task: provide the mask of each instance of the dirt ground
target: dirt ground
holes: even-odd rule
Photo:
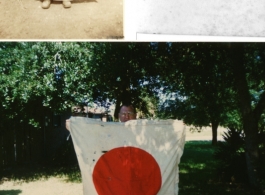
[[[122,39],[123,35],[123,0],[72,0],[72,7],[65,9],[60,1],[53,1],[49,9],[41,9],[42,0],[0,0],[0,37],[3,41],[12,39],[27,39],[39,39],[75,39],[73,40],[82,39]]]

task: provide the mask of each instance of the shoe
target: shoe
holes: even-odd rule
[[[48,9],[50,7],[51,1],[52,0],[44,0],[42,3],[42,8],[44,9]]]
[[[71,4],[70,0],[63,0],[63,4],[64,8],[70,8],[71,6]]]

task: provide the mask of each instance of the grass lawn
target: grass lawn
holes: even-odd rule
[[[228,183],[221,182],[221,174],[218,174],[216,169],[217,161],[213,158],[214,148],[211,144],[211,141],[187,141],[185,145],[184,152],[179,166],[180,170],[179,179],[179,195],[241,195],[245,195],[256,194],[242,184],[236,183]]]

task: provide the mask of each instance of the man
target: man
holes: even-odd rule
[[[127,121],[136,119],[136,109],[130,104],[123,104],[120,109],[119,116],[120,123],[121,122],[125,122]]]
[[[49,8],[52,1],[53,0],[43,0],[42,4],[42,8],[44,9],[48,9]],[[70,8],[71,6],[71,1],[73,0],[54,0],[57,1],[63,1],[63,4],[64,8]]]
[[[120,122],[125,122],[127,121],[136,119],[136,109],[132,106],[134,105],[128,104],[124,104],[120,107],[119,118]],[[68,118],[66,121],[66,129],[69,130],[70,126],[69,127],[70,123],[70,121]]]

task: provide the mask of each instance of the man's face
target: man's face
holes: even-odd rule
[[[122,107],[121,107],[119,115],[119,118],[121,122],[127,122],[125,121],[136,119],[136,113],[134,113],[134,110],[132,106],[127,106],[129,107],[124,106]]]

